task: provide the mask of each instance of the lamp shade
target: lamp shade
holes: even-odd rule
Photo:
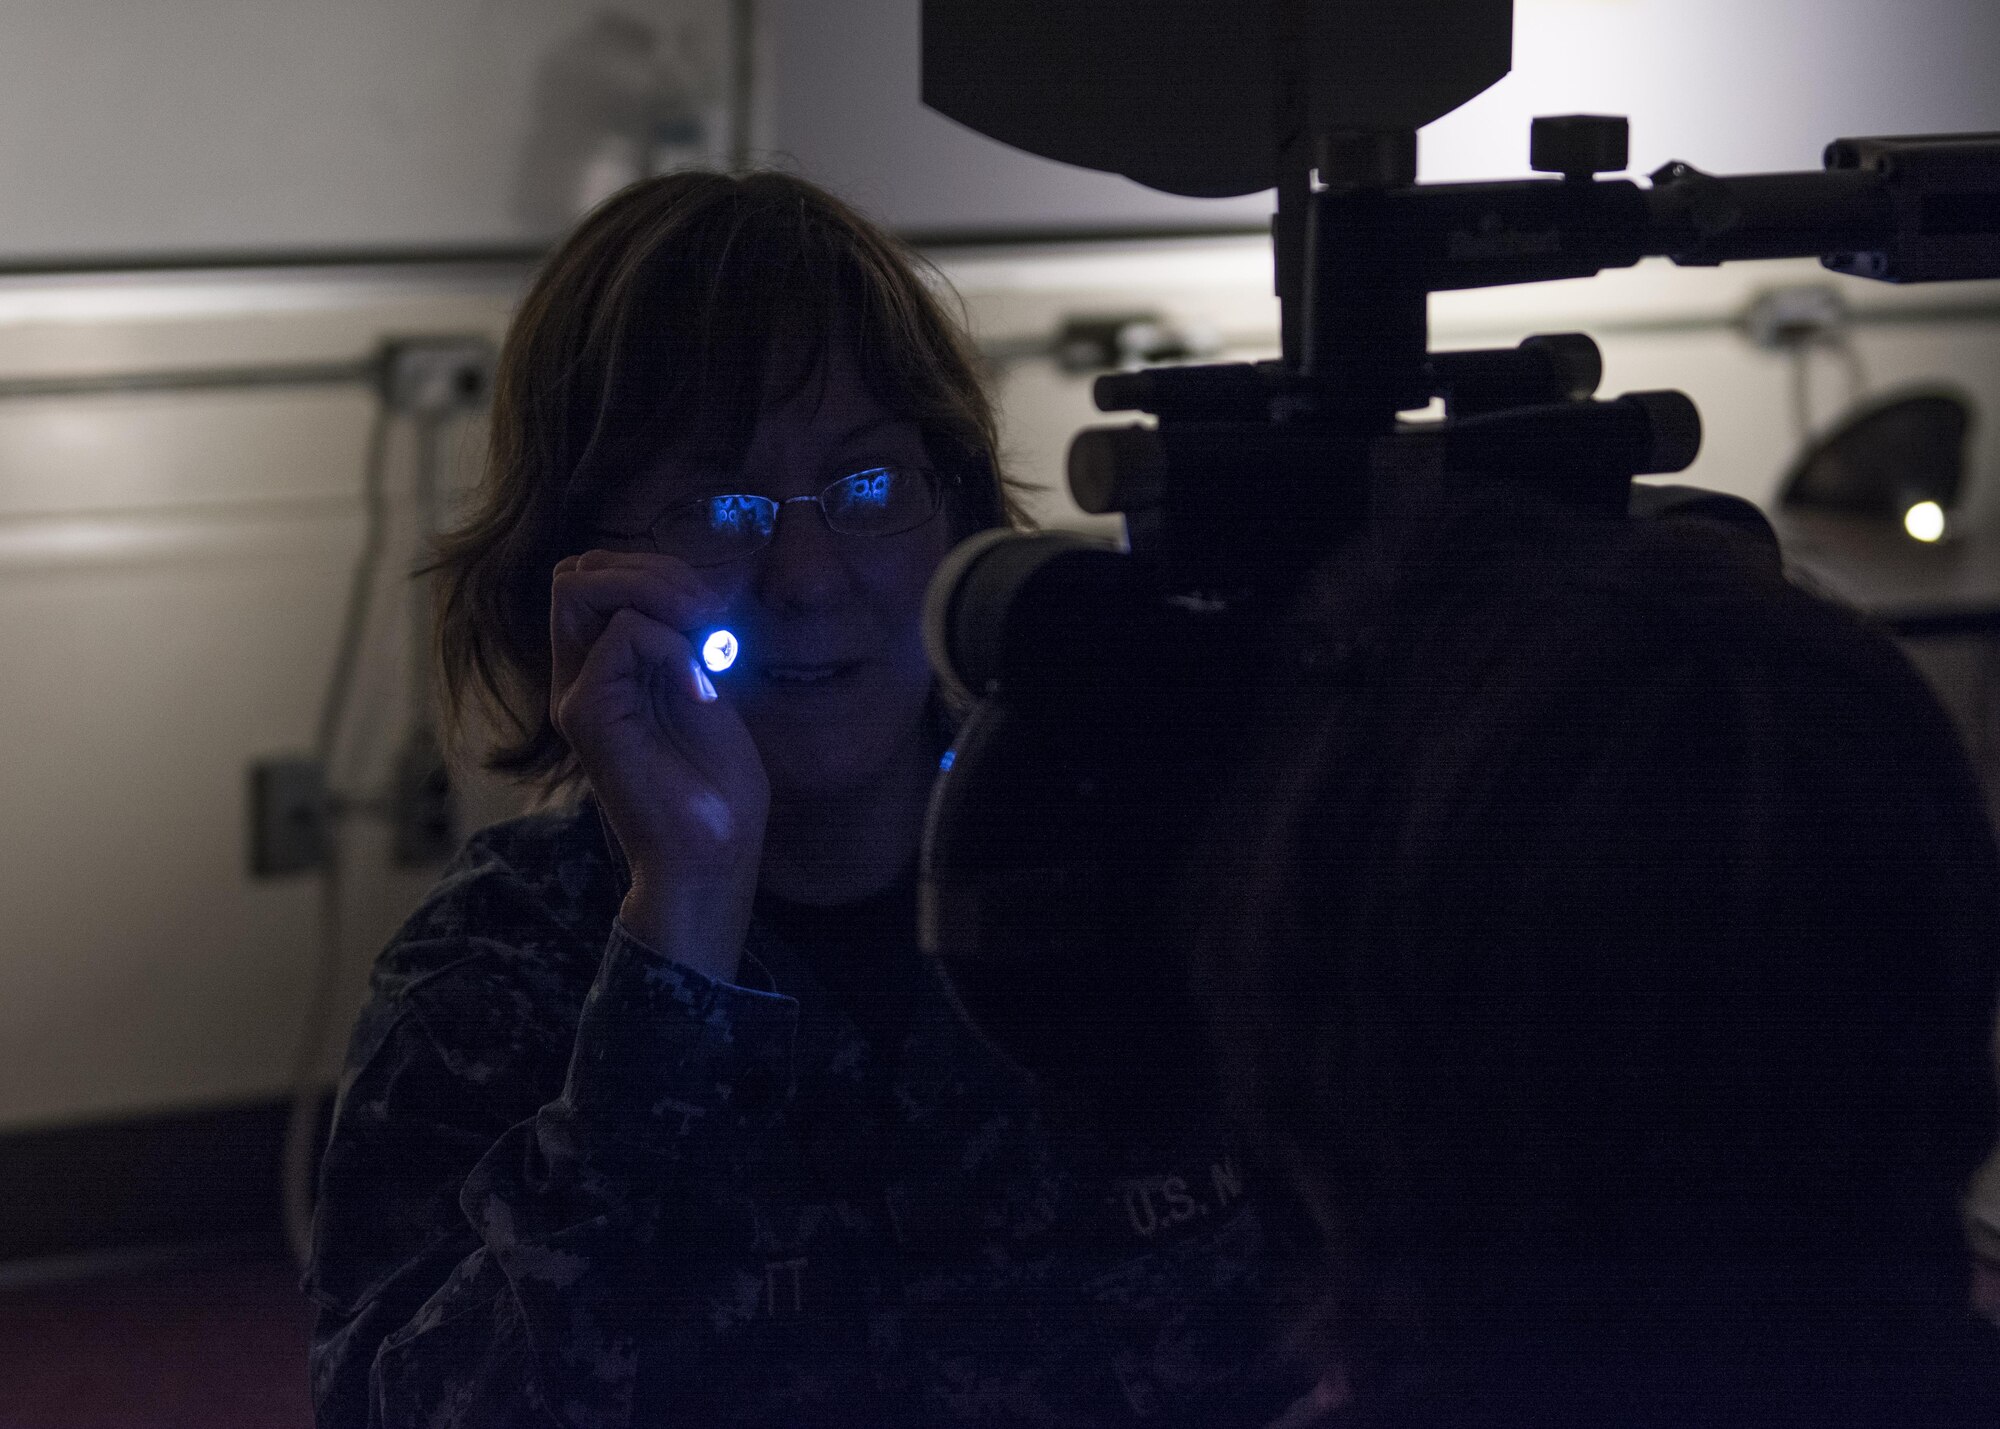
[[[1909,509],[1927,502],[1949,510],[1957,500],[1965,469],[1967,442],[1976,416],[1969,398],[1946,389],[1926,389],[1878,399],[1846,417],[1829,433],[1815,441],[1794,464],[1781,486],[1780,502],[1784,507],[1829,510],[1901,523]]]

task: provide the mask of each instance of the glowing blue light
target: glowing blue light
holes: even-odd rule
[[[732,666],[739,654],[739,642],[732,632],[725,629],[718,629],[709,634],[701,644],[701,657],[704,665],[710,672],[721,673]]]
[[[707,502],[707,515],[710,528],[715,531],[736,534],[752,531],[768,537],[775,525],[776,505],[767,498],[741,495],[725,495],[712,498]]]
[[[949,771],[952,767],[955,760],[955,750],[946,750],[939,761],[939,771]]]
[[[843,510],[859,507],[881,508],[891,501],[894,472],[885,467],[850,475],[837,484]]]

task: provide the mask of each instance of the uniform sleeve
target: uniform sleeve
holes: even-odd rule
[[[616,925],[583,1008],[558,1096],[537,1107],[523,1063],[522,1022],[533,1016],[532,995],[493,972],[511,950],[469,948],[408,993],[372,1003],[358,1031],[325,1163],[309,1289],[322,1307],[310,1356],[319,1429],[502,1429],[512,1425],[612,1427],[629,1423],[641,1344],[672,1344],[699,1365],[704,1345],[728,1326],[717,1307],[755,1294],[746,1170],[776,1127],[789,1091],[796,1002],[718,982],[657,955]]]

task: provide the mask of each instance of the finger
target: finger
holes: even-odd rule
[[[735,782],[729,767],[746,738],[737,715],[719,696],[698,665],[691,644],[679,633],[628,608],[618,611],[585,660],[559,715],[558,726],[581,752],[594,743],[595,734],[620,721],[640,720],[642,736],[669,743],[686,763],[709,780],[725,787]]]
[[[723,609],[713,598],[653,580],[648,573],[631,570],[569,570],[555,577],[550,596],[550,693],[558,699],[614,615],[623,610],[634,610],[673,629],[690,632]]]
[[[550,612],[551,652],[550,704],[558,703],[580,669],[587,654],[618,610],[632,608],[654,621],[680,631],[692,631],[723,613],[725,602],[707,587],[682,581],[657,569],[619,566],[587,569],[580,566],[558,571],[552,576]]]
[[[592,570],[614,568],[654,571],[660,579],[672,581],[693,590],[712,591],[711,587],[694,568],[678,558],[650,552],[616,551],[594,548],[564,556],[552,567],[552,576],[576,570]]]
[[[649,614],[657,604],[656,618],[663,618],[665,612],[684,608],[695,622],[721,614],[727,598],[678,562],[668,566],[622,562],[615,559],[595,562],[587,552],[571,568],[554,572],[551,588],[562,585],[582,593],[598,589],[633,591],[646,602]]]
[[[664,696],[695,702],[705,698],[693,673],[695,662],[692,649],[684,634],[627,606],[616,611],[584,655],[575,674],[553,712],[557,726],[574,745],[589,745],[591,733],[618,719],[639,716],[655,719],[663,685],[675,687]]]
[[[574,560],[577,567],[583,569],[597,569],[619,566],[655,570],[663,576],[677,579],[692,585],[705,587],[706,583],[695,568],[680,558],[652,551],[615,550],[592,548],[576,554]]]
[[[558,572],[600,572],[620,570],[631,573],[637,578],[660,582],[660,589],[679,591],[697,607],[696,619],[712,618],[721,614],[726,599],[693,568],[678,558],[652,552],[603,550],[594,548],[566,558],[558,567]],[[593,638],[597,632],[592,629],[588,634]]]
[[[625,735],[656,740],[655,683],[690,660],[684,635],[629,608],[616,613],[587,651],[560,696],[550,696],[550,720],[586,765],[586,772],[606,758],[604,740],[624,726]]]

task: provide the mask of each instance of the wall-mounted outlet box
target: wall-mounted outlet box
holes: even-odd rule
[[[326,861],[330,805],[322,766],[317,760],[303,757],[280,757],[253,762],[249,772],[249,835],[250,869],[253,876],[268,877],[318,868]]]
[[[388,404],[399,413],[438,416],[448,413],[480,410],[490,401],[497,355],[493,341],[482,334],[393,339],[384,346],[383,395]]]

